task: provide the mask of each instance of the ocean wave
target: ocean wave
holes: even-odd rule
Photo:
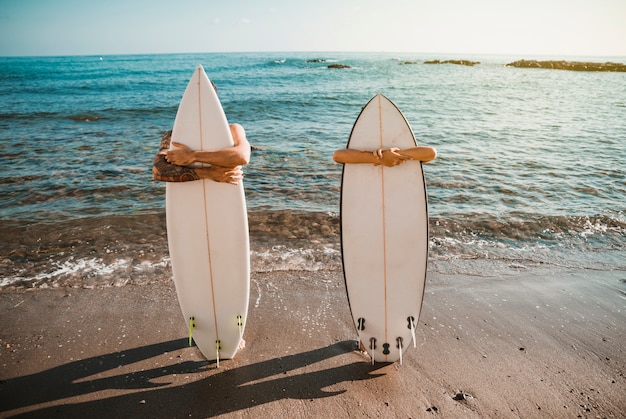
[[[251,251],[251,270],[254,272],[263,272],[286,271],[296,270],[309,271],[332,270],[341,268],[341,255],[340,251],[332,247],[310,248],[297,248],[281,245],[277,245],[270,248],[255,250]]]
[[[55,121],[90,122],[122,121],[134,118],[150,117],[150,118],[162,116],[169,121],[176,113],[176,107],[172,106],[146,106],[142,104],[143,107],[115,108],[104,108],[100,109],[84,110],[78,113],[72,108],[64,109],[57,111],[14,112],[0,113],[0,121],[15,123],[21,121],[27,121],[32,124]]]
[[[73,287],[116,286],[171,279],[164,213],[129,216],[88,217],[36,223],[0,220],[3,235],[0,247],[0,287]],[[536,265],[545,265],[591,269],[626,269],[626,223],[622,213],[591,216],[557,217],[543,217],[520,214],[504,220],[477,215],[430,219],[429,270],[447,273],[484,274],[497,271],[494,266],[517,270]],[[252,272],[267,272],[287,270],[315,271],[341,269],[340,222],[337,213],[286,211],[254,211],[249,214]]]
[[[0,278],[0,289],[8,287],[17,288],[59,288],[63,287],[78,288],[98,288],[114,286],[135,285],[141,285],[153,282],[160,278],[167,278],[168,273],[171,269],[168,257],[156,262],[148,261],[135,262],[124,258],[109,260],[97,257],[85,258],[76,258],[71,256],[65,260],[52,262],[38,267],[38,272],[25,269],[17,273]]]

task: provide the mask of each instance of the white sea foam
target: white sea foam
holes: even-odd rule
[[[278,245],[270,248],[258,251],[251,251],[251,267],[254,272],[265,272],[295,270],[314,271],[340,268],[341,264],[341,254],[338,250],[326,247],[320,249],[308,248],[291,248],[287,246]]]
[[[156,262],[144,261],[135,264],[129,259],[121,258],[106,262],[103,258],[77,258],[71,257],[62,262],[55,262],[42,272],[30,276],[19,274],[3,277],[0,281],[0,289],[12,285],[18,284],[22,286],[33,287],[83,286],[90,287],[109,285],[120,286],[125,285],[130,281],[131,272],[139,275],[150,274],[159,269],[169,269],[170,259],[166,258]]]

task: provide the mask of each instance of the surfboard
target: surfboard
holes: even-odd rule
[[[421,311],[426,275],[428,248],[428,223],[426,190],[421,161],[408,161],[395,167],[375,166],[371,164],[345,164],[342,175],[341,198],[341,241],[345,283],[351,312],[360,342],[371,358],[372,362],[402,362],[402,355],[411,345],[415,346],[415,329]],[[352,149],[371,150],[394,147],[403,149],[417,146],[410,124],[397,107],[383,95],[378,94],[363,108],[352,128],[347,147]]]
[[[167,182],[166,187],[166,217],[168,241],[173,277],[180,306],[190,333],[190,345],[192,337],[203,356],[211,360],[228,359],[234,357],[242,340],[248,311],[250,273],[248,223],[243,184],[235,185],[202,179],[188,182]],[[183,95],[175,118],[171,141],[184,144],[195,150],[213,150],[232,146],[233,142],[228,123],[220,102],[202,66],[198,66],[190,80]]]

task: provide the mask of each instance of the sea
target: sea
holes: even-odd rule
[[[394,102],[409,121],[419,144],[436,147],[438,158],[424,165],[429,205],[429,274],[502,279],[513,278],[521,272],[542,272],[547,282],[554,270],[626,271],[626,73],[592,72],[514,68],[505,65],[520,58],[626,63],[626,57],[535,57],[402,53],[274,52],[0,58],[0,289],[75,287],[89,288],[147,284],[172,278],[165,222],[165,184],[151,179],[151,165],[163,132],[172,128],[180,98],[197,65],[202,65],[217,87],[228,120],[243,125],[254,151],[244,179],[250,229],[252,272],[341,270],[339,207],[342,166],[332,161],[333,150],[344,148],[361,108],[379,92]],[[425,63],[431,60],[465,59],[481,63],[473,66]],[[345,68],[328,68],[335,63]]]

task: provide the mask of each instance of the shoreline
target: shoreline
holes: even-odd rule
[[[23,288],[94,288],[131,285],[146,285],[158,280],[165,280],[171,276],[164,211],[139,215],[110,215],[70,219],[55,223],[0,220],[3,237],[0,241],[0,292]],[[429,270],[434,274],[459,274],[487,276],[500,276],[544,266],[560,269],[566,267],[596,270],[625,269],[626,251],[623,232],[626,228],[624,221],[616,213],[592,216],[528,216],[524,219],[488,217],[429,217]],[[289,270],[315,271],[341,268],[341,246],[338,214],[282,210],[249,212],[251,272],[271,272]]]
[[[3,321],[0,327],[0,417],[246,417],[250,416],[321,417],[426,417],[437,414],[446,417],[618,417],[626,408],[626,349],[622,348],[626,337],[626,276],[623,271],[535,270],[504,278],[483,278],[429,273],[423,307],[416,336],[417,347],[407,349],[402,367],[396,363],[371,365],[369,357],[357,351],[341,270],[311,272],[291,271],[252,274],[249,318],[245,332],[246,346],[233,360],[221,360],[219,369],[203,359],[195,347],[187,347],[187,332],[171,281],[158,281],[148,285],[90,289],[15,290],[0,292]]]

